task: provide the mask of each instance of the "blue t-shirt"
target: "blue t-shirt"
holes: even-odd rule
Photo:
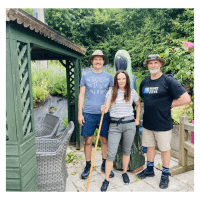
[[[145,128],[149,130],[156,131],[167,131],[172,129],[173,127],[170,108],[172,101],[176,99],[184,93],[186,92],[186,91],[178,81],[173,78],[168,76],[164,74],[161,74],[163,75],[159,78],[155,80],[151,80],[150,76],[142,80],[142,81],[140,85],[140,97],[143,98],[144,104],[143,126]]]
[[[113,86],[113,77],[108,73],[104,71],[103,71],[100,73],[95,73],[92,71],[86,72],[88,73],[83,74],[81,79],[80,86],[86,86],[86,97],[84,111],[85,113],[96,114],[101,114],[101,105],[104,105],[105,101],[105,96],[109,88]]]

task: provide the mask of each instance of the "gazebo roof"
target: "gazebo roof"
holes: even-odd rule
[[[86,52],[85,48],[71,41],[66,37],[62,35],[58,32],[53,29],[47,25],[29,14],[21,9],[11,8],[7,8],[6,11],[6,21],[15,21],[15,19],[18,24],[22,24],[25,28],[29,28],[31,30],[41,34],[48,38],[54,41],[71,49],[85,56]]]

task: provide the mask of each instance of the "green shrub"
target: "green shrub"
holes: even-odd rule
[[[66,77],[66,73],[64,67],[58,66],[60,65],[54,66],[49,66],[49,68],[48,69],[44,69],[41,67],[37,67],[33,62],[32,64],[32,79],[33,97],[34,107],[35,107],[42,104],[46,99],[49,95],[55,96],[56,95],[64,97],[67,97],[67,90]]]
[[[51,77],[48,81],[48,88],[50,92],[51,95],[54,96],[58,95],[59,96],[67,97],[67,90],[66,79],[66,75],[62,74],[63,75],[57,74],[53,75],[55,76],[51,75]]]
[[[68,116],[66,116],[63,121],[63,125],[64,129],[66,129],[68,125]]]
[[[190,104],[182,106],[177,107],[173,107],[171,113],[172,118],[175,125],[179,125],[180,121],[180,116],[185,115],[189,117],[189,122],[191,123],[193,119],[194,114],[193,112],[192,101]]]
[[[96,143],[97,136],[98,132],[98,129],[96,129],[94,133],[93,143],[91,144],[95,145]],[[100,136],[98,142],[97,147],[101,147],[101,143]]]
[[[172,73],[177,74],[173,77],[178,79],[178,80],[189,93],[191,96],[191,101],[192,99],[191,105],[193,110],[192,115],[194,112],[194,45],[193,47],[189,49],[182,40],[179,40],[178,43],[174,44],[174,46],[167,48],[163,54],[166,60],[167,64],[163,69],[164,74],[165,73]]]
[[[43,88],[44,87],[37,86],[33,86],[32,92],[33,96],[33,107],[35,107],[42,104],[47,99],[49,95],[48,91]]]
[[[103,69],[103,71],[105,71],[111,74],[114,79],[114,77],[116,72],[114,68],[113,67],[109,69]]]

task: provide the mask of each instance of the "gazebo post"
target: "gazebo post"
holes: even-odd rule
[[[67,86],[68,94],[67,92],[68,106],[68,121],[74,121],[75,125],[75,128],[70,141],[71,144],[76,144],[76,148],[80,150],[82,142],[84,137],[80,136],[81,130],[81,128],[78,122],[78,104],[79,88],[82,70],[81,69],[81,60],[79,59],[70,59],[72,60],[66,59],[66,67]]]
[[[30,43],[17,40],[12,38],[12,25],[7,29],[9,32],[7,39],[8,43],[7,50],[7,58],[10,59],[6,66],[8,69],[6,73],[6,79],[12,82],[6,85],[7,96],[6,97],[7,104],[6,108],[7,114],[7,131],[8,137],[6,141],[6,190],[27,191],[33,191],[37,190],[37,172],[36,159],[35,138],[35,134],[33,116],[32,82],[31,77],[31,63],[30,65],[31,58],[30,54],[31,52],[30,47]]]
[[[79,124],[77,118],[78,120],[78,99],[80,88],[80,82],[82,73],[81,60],[77,58],[77,59],[74,60],[74,74],[75,90],[75,108],[74,106],[75,118],[77,120],[74,120],[75,124],[76,141],[76,149],[80,149],[81,148],[81,144],[83,144],[83,142],[82,142],[84,138],[81,135],[81,126]]]

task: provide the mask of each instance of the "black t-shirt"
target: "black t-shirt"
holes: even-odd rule
[[[176,99],[184,93],[186,92],[186,91],[178,81],[173,78],[168,76],[164,74],[161,74],[163,75],[159,78],[155,80],[151,80],[150,76],[142,80],[141,84],[140,85],[140,97],[144,99],[144,104],[143,127],[149,130],[156,131],[165,131],[170,130],[173,128],[170,108],[172,101]]]

